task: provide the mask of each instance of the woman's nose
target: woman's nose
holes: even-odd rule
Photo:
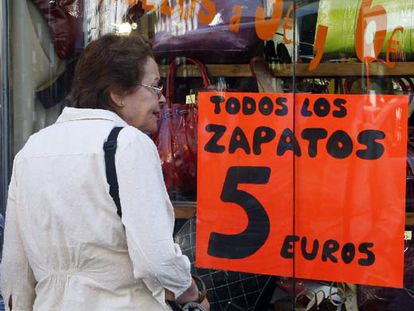
[[[159,105],[161,108],[165,105],[166,101],[166,99],[163,93],[159,99]]]

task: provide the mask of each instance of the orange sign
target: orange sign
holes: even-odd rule
[[[203,92],[198,95],[199,109],[197,243],[196,264],[200,267],[285,276],[294,276],[303,278],[386,286],[401,287],[403,283],[403,242],[405,218],[405,183],[408,97],[404,96],[288,94],[228,93]]]

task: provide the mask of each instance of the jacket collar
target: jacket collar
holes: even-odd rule
[[[71,107],[65,107],[56,122],[57,123],[65,122],[69,121],[86,120],[106,120],[113,121],[117,126],[121,126],[126,127],[128,124],[115,113],[111,111],[107,110],[99,109],[75,108]]]

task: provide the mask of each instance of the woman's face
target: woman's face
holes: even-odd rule
[[[160,78],[158,66],[152,58],[149,57],[144,67],[145,72],[140,85],[138,85],[132,93],[125,95],[121,97],[111,93],[112,99],[116,103],[117,107],[116,111],[124,121],[146,133],[155,133],[157,130],[157,126],[160,113],[160,106],[165,103],[165,98],[161,93],[160,97],[155,90],[151,88],[152,86],[157,87],[159,83]]]

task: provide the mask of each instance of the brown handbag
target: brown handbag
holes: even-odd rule
[[[263,41],[257,36],[255,28],[255,22],[256,8],[263,6],[263,0],[229,0],[225,1],[213,0],[211,2],[215,9],[214,20],[207,25],[202,24],[198,16],[199,12],[207,12],[204,7],[194,6],[195,0],[183,0],[184,8],[190,13],[191,17],[166,16],[165,14],[159,13],[157,22],[155,35],[152,43],[154,54],[157,60],[179,56],[192,57],[199,59],[206,63],[210,61],[217,63],[232,63],[236,62],[245,63],[249,61],[253,56],[262,54],[264,49]],[[230,28],[234,14],[234,6],[239,6],[242,12],[238,31],[232,31]],[[175,10],[179,5],[179,0],[172,0],[172,6]]]

